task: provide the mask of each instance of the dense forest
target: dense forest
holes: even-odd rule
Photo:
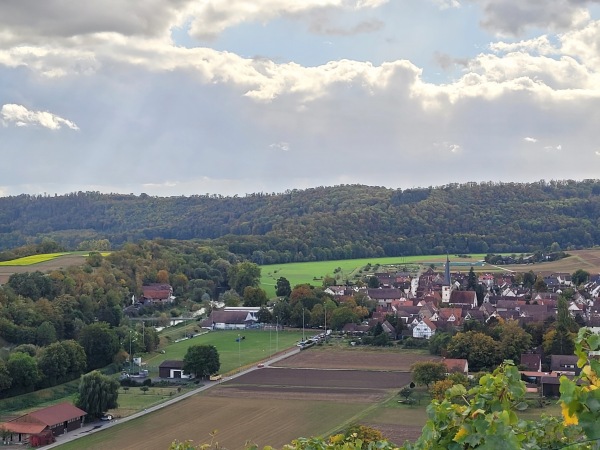
[[[554,247],[564,250],[600,245],[600,180],[573,180],[529,183],[470,183],[401,190],[357,185],[347,185],[288,191],[278,194],[257,193],[241,197],[224,197],[216,195],[202,195],[186,197],[160,197],[80,192],[62,196],[38,196],[24,195],[0,198],[0,251],[42,242],[44,238],[57,242],[65,249],[102,250],[119,248],[125,243],[144,239],[213,240],[212,244],[261,264],[366,257],[451,253],[530,252]],[[14,256],[5,250],[0,259]]]

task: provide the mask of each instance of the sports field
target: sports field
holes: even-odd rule
[[[182,360],[190,345],[213,345],[218,349],[221,366],[221,373],[232,372],[270,357],[294,346],[303,336],[302,331],[297,329],[285,329],[278,332],[266,330],[228,330],[212,331],[193,338],[170,344],[164,348],[165,353],[155,353],[147,358],[143,358],[143,362],[147,364],[151,376],[158,374],[158,366],[165,360]],[[308,338],[315,334],[314,330],[308,330],[303,334]],[[238,341],[238,336],[245,338]]]

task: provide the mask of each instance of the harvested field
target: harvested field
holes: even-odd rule
[[[600,249],[587,249],[585,250],[578,250],[568,251],[569,257],[556,261],[532,264],[530,265],[515,265],[499,266],[506,269],[517,272],[524,272],[533,271],[534,273],[546,276],[557,272],[572,273],[579,269],[585,270],[591,274],[595,274],[600,273]]]
[[[211,391],[211,396],[238,398],[262,398],[266,396],[270,398],[294,400],[311,400],[346,401],[351,398],[354,403],[377,403],[389,397],[390,390],[397,390],[411,382],[411,373],[401,372],[341,370],[276,368],[265,368],[244,375],[231,381],[225,382]]]
[[[354,403],[367,403],[371,404],[385,400],[389,395],[385,390],[367,388],[359,389],[337,388],[309,388],[298,386],[293,387],[277,386],[231,386],[229,387],[216,389],[211,391],[211,396],[219,397],[238,398],[252,398],[263,399],[267,397],[271,399],[292,400],[300,400],[304,401],[310,398],[321,401],[347,401],[350,397]]]
[[[216,439],[222,447],[232,450],[242,448],[248,439],[261,447],[265,445],[281,446],[300,436],[312,436],[333,433],[348,424],[358,422],[363,415],[375,405],[387,399],[410,381],[410,373],[398,371],[306,369],[265,367],[224,382],[200,394],[168,407],[110,429],[110,433],[103,432],[72,442],[78,446],[60,446],[66,449],[138,449],[166,449],[174,439],[184,440],[191,439],[196,443],[209,442],[212,430],[218,430]],[[356,358],[356,353],[346,353],[347,357]],[[327,353],[333,356],[337,352],[331,348]],[[384,427],[395,428],[391,425],[383,423]],[[395,434],[404,432],[396,429]]]
[[[232,385],[238,387],[246,385],[266,387],[274,386],[311,388],[315,387],[336,389],[341,388],[360,389],[364,388],[391,389],[401,388],[410,382],[411,374],[403,372],[346,370],[300,369],[289,368],[266,368],[259,370],[253,371],[228,382],[223,383],[223,386]]]
[[[421,436],[423,428],[422,426],[407,426],[389,425],[377,423],[371,423],[363,422],[362,424],[379,430],[387,440],[397,445],[402,445],[407,441],[413,442]]]
[[[91,435],[61,446],[60,449],[131,450],[143,449],[150,450],[166,450],[174,440],[193,440],[195,444],[210,442],[212,432],[216,430],[215,442],[219,442],[219,448],[233,450],[242,449],[247,441],[254,442],[261,448],[268,444],[278,448],[300,436],[311,436],[330,432],[341,423],[351,419],[365,408],[364,404],[355,403],[348,400],[343,403],[311,400],[301,400],[293,401],[273,399],[264,396],[260,399],[238,397],[234,399],[199,394],[172,406],[100,433]]]
[[[310,368],[376,370],[386,370],[408,372],[413,363],[427,361],[440,361],[439,357],[420,353],[385,349],[377,350],[359,348],[335,349],[314,347],[276,363],[278,367],[303,368]]]

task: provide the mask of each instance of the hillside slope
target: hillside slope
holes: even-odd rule
[[[140,239],[212,239],[234,252],[246,255],[259,263],[265,263],[450,252],[455,253],[518,252],[546,249],[556,242],[561,249],[589,247],[600,243],[600,180],[569,181],[523,184],[473,183],[404,190],[356,185],[347,185],[288,191],[280,194],[254,194],[243,197],[198,196],[169,198],[89,192],[50,197],[25,195],[0,198],[0,249],[7,249],[49,237],[73,250],[85,239],[109,239],[113,247]]]

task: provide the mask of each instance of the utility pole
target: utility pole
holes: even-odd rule
[[[326,307],[326,303],[324,303],[324,325],[325,339],[325,343],[327,343],[327,322]]]

